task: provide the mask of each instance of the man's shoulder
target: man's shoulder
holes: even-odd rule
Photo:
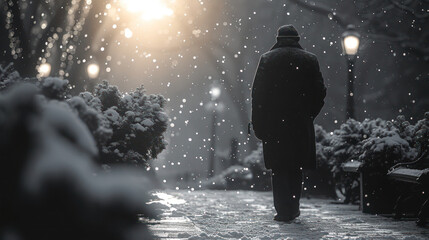
[[[285,55],[299,55],[312,60],[317,61],[317,56],[313,53],[303,49],[297,48],[283,47],[285,48],[277,48],[269,51],[261,55],[261,58],[265,60],[272,58],[276,56]]]

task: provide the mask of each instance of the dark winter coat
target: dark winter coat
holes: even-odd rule
[[[319,113],[324,104],[324,99],[326,95],[326,89],[324,85],[317,58],[315,55],[302,49],[298,42],[299,39],[285,38],[279,38],[272,50],[262,55],[254,81],[252,89],[252,123],[255,136],[263,141],[264,160],[267,169],[278,171],[289,168],[303,167],[307,169],[316,168],[315,140],[313,120]]]

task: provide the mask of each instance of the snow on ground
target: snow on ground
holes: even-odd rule
[[[280,223],[272,220],[275,212],[272,206],[272,197],[270,192],[230,191],[183,191],[166,190],[155,194],[161,199],[160,203],[166,205],[164,212],[160,221],[150,223],[150,228],[156,237],[160,239],[281,239],[404,239],[409,240],[429,238],[429,228],[418,228],[413,219],[396,221],[391,218],[360,213],[357,205],[345,205],[331,204],[330,200],[318,199],[303,199],[301,206],[301,216],[292,223]]]

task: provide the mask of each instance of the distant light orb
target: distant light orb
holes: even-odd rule
[[[46,29],[46,28],[48,25],[47,21],[44,20],[42,21],[40,27],[41,25],[41,29]]]
[[[141,18],[144,20],[149,21],[154,20],[158,20],[168,16],[172,16],[174,12],[174,11],[165,4],[165,0],[121,0],[122,5],[127,9],[127,11],[140,14]]]
[[[90,64],[89,64],[87,68],[87,71],[89,78],[94,79],[98,77],[99,76],[100,68],[98,64],[94,63]]]
[[[212,87],[209,93],[210,93],[213,100],[214,100],[218,99],[221,94],[221,90],[220,87],[219,87],[216,86]]]
[[[133,36],[133,32],[128,28],[127,27],[124,31],[124,34],[126,38],[131,38]]]
[[[37,71],[38,69],[39,75],[37,76],[42,77],[48,77],[50,75],[51,69],[51,65],[48,63],[43,63],[39,65]]]

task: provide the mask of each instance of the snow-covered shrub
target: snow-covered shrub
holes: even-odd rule
[[[87,126],[92,134],[97,144],[99,151],[99,162],[103,164],[120,163],[129,163],[139,165],[147,165],[148,160],[156,158],[161,151],[165,149],[166,143],[162,134],[166,131],[168,118],[164,111],[165,99],[160,95],[147,95],[142,87],[136,89],[135,91],[127,93],[121,93],[117,87],[109,84],[105,81],[95,87],[94,93],[86,92],[81,93],[77,96],[71,96],[68,86],[68,81],[57,78],[43,78],[40,80],[36,78],[21,78],[17,72],[10,72],[8,67],[0,69],[0,92],[6,90],[12,86],[27,83],[33,84],[39,89],[41,94],[48,99],[53,99],[67,103],[77,114]]]
[[[101,147],[105,145],[109,139],[111,139],[113,132],[107,120],[104,116],[99,109],[92,107],[97,100],[89,93],[85,92],[80,94],[79,96],[75,96],[67,100],[67,102],[70,106],[78,115],[81,120],[85,123],[92,134],[93,135],[99,149],[99,152],[101,152]]]
[[[315,125],[315,129],[316,151],[316,155],[317,167],[320,168],[326,168],[330,170],[331,170],[333,164],[332,159],[331,157],[332,153],[331,149],[329,148],[331,139],[331,135],[324,130],[320,125]]]
[[[332,152],[330,148],[331,134],[327,133],[321,126],[315,125],[316,152],[317,169],[313,170],[305,170],[304,173],[303,196],[321,196],[336,197],[335,190],[335,181],[333,177],[333,166],[336,166],[333,160],[332,156]]]
[[[428,147],[428,118],[429,114],[425,114],[425,119],[421,120],[415,125],[410,124],[403,116],[399,116],[396,120],[392,122],[379,119],[372,120],[366,119],[361,122],[354,120],[349,120],[340,127],[340,129],[334,131],[326,138],[317,136],[326,136],[323,134],[319,134],[316,127],[317,149],[317,158],[325,160],[332,170],[333,176],[338,185],[351,187],[345,195],[350,200],[357,199],[358,187],[356,180],[357,175],[344,173],[341,168],[342,163],[351,160],[357,160],[362,162],[365,171],[384,176],[393,165],[399,162],[407,162],[411,161]],[[328,144],[322,144],[325,140],[323,139],[330,139]],[[355,197],[350,195],[350,191],[354,193]]]
[[[208,181],[202,185],[206,188],[215,189],[224,189],[233,190],[237,189],[252,190],[271,190],[271,176],[270,172],[266,169],[264,164],[263,157],[262,144],[258,144],[258,149],[254,150],[251,154],[246,157],[238,162],[240,164],[231,166],[223,171],[219,174],[207,180]]]
[[[324,172],[330,171],[331,179],[325,179],[328,183],[332,181],[331,185],[335,189],[331,190],[337,192],[338,197],[343,198],[347,202],[353,202],[359,197],[353,193],[358,193],[357,176],[350,174],[345,174],[341,167],[343,163],[356,157],[360,151],[360,142],[368,136],[368,128],[361,123],[353,119],[349,119],[346,123],[342,124],[340,128],[330,133],[326,133],[322,128],[316,126],[315,130],[316,136],[316,155],[319,168]],[[365,125],[369,125],[372,123],[365,122]]]
[[[362,141],[362,145],[358,159],[364,163],[363,167],[375,172],[379,172],[382,174],[386,174],[389,168],[399,162],[411,161],[416,155],[416,151],[410,146],[409,142],[402,138],[399,130],[393,123],[388,121],[385,125],[376,127],[374,128],[370,137]]]
[[[78,113],[81,118],[88,126],[95,137],[100,148],[100,158],[103,163],[121,163],[144,164],[149,160],[157,157],[160,152],[165,149],[166,142],[164,141],[163,134],[167,128],[167,123],[168,119],[163,109],[166,100],[160,95],[147,95],[142,87],[136,89],[135,91],[123,94],[119,90],[116,86],[110,85],[105,81],[95,87],[94,95],[88,92],[82,93],[78,96],[71,98],[68,102]]]
[[[248,190],[252,189],[251,184],[253,176],[249,169],[239,165],[233,165],[223,171],[219,174],[213,177],[202,183],[202,187],[207,189],[228,190],[235,190],[237,189]]]
[[[19,74],[19,73],[13,70],[13,65],[11,62],[10,64],[6,66],[2,66],[0,63],[0,91],[13,84],[18,83],[16,82],[22,81],[22,79]]]
[[[398,116],[396,120],[394,121],[394,125],[399,129],[399,133],[402,138],[409,142],[410,146],[415,148],[419,153],[422,153],[429,150],[429,112],[426,112],[423,119],[419,120],[415,125],[411,125],[408,121],[406,121],[404,116]]]
[[[265,167],[263,156],[263,148],[261,143],[259,143],[257,149],[255,150],[249,155],[243,159],[241,163],[245,167],[249,169],[252,174],[252,178],[251,187],[257,190],[270,190],[271,188],[271,176],[270,171],[268,171]]]
[[[326,157],[327,164],[331,169],[333,178],[336,183],[337,192],[344,196],[346,202],[353,202],[359,200],[358,175],[346,173],[342,170],[342,164],[351,160],[358,160],[363,162],[363,166],[375,172],[380,170],[381,168],[386,170],[392,166],[394,157],[395,159],[400,155],[406,155],[410,149],[402,145],[408,143],[405,141],[396,140],[397,145],[393,144],[381,146],[382,144],[395,134],[398,135],[399,131],[394,127],[392,123],[378,118],[373,120],[369,119],[360,122],[350,118],[346,123],[342,124],[340,128],[332,132],[328,138],[328,143],[320,145],[322,154],[318,154],[318,156]],[[375,146],[374,144],[380,144]],[[403,157],[401,160],[405,160]]]
[[[329,144],[328,149],[332,154],[331,156],[332,168],[334,175],[342,173],[341,165],[345,162],[352,160],[356,160],[360,154],[362,150],[362,141],[370,137],[375,128],[382,127],[386,125],[386,121],[379,119],[372,120],[366,119],[362,122],[357,121],[353,119],[349,119],[346,123],[342,124],[339,129],[336,130],[332,133]]]
[[[83,240],[102,239],[112,240],[121,239],[148,239],[150,235],[144,224],[139,222],[138,213],[151,218],[154,214],[145,203],[149,200],[147,179],[129,172],[102,173],[92,160],[98,153],[96,144],[86,125],[73,113],[68,104],[62,101],[48,99],[41,94],[42,90],[33,84],[21,84],[0,92],[0,154],[1,158],[0,179],[0,239],[48,239]]]
[[[418,121],[414,128],[414,134],[413,139],[415,143],[414,147],[418,149],[421,152],[429,151],[429,112],[425,112],[424,119]]]

